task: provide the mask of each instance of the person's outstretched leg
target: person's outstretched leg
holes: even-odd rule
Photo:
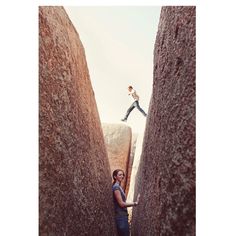
[[[131,112],[135,107],[134,102],[129,108],[127,111],[125,117],[121,120],[123,121],[127,121],[128,117]]]
[[[135,105],[140,112],[146,117],[147,115],[144,111],[140,106],[138,100],[137,102],[136,100]]]

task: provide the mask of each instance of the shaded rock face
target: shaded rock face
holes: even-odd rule
[[[40,154],[39,163],[39,225],[40,235],[60,236],[65,235],[115,235],[114,213],[112,197],[110,169],[100,121],[90,80],[84,50],[77,33],[74,28],[65,11],[62,7],[39,7],[39,93],[40,97],[39,116],[39,150]]]
[[[132,134],[131,129],[129,126],[122,124],[113,124],[103,123],[102,126],[105,141],[109,160],[111,172],[111,176],[115,169],[123,169],[126,175],[124,181],[122,182],[122,186],[125,190],[126,188],[127,178],[129,178],[130,173],[128,173],[129,168],[128,167],[130,154]]]
[[[140,205],[133,209],[132,234],[136,236],[151,235],[162,235],[189,236],[195,235],[195,7],[189,7],[163,7],[161,13],[154,54],[154,73],[153,92],[150,104],[144,139],[143,150],[137,176],[135,195],[141,192]]]

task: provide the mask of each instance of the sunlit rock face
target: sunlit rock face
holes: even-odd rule
[[[132,235],[139,236],[148,235],[183,236],[190,236],[195,235],[195,55],[195,7],[186,6],[184,7],[163,7],[161,13],[154,53],[154,72],[153,91],[148,114],[143,147],[139,170],[138,169],[135,195],[141,193],[140,205],[134,208],[133,212],[132,231]]]
[[[135,165],[136,159],[138,155],[136,155],[139,150],[140,146],[139,148],[138,144],[139,146],[140,142],[138,142],[140,134],[132,132],[131,147],[128,166],[127,177],[125,192],[127,197],[127,201],[129,201],[128,196],[128,195],[130,192],[131,189],[131,192],[134,187],[134,179],[133,181],[132,177],[134,171],[132,170],[136,167]],[[133,208],[131,207],[132,208],[128,208],[128,210]],[[139,158],[140,156],[141,152],[140,154],[139,152]]]
[[[125,171],[126,176],[122,183],[122,187],[126,190],[126,184],[130,174],[129,171],[129,163],[131,147],[132,132],[130,127],[124,124],[107,123],[103,123],[102,126],[106,146],[110,165],[111,173],[116,169],[121,169]]]
[[[63,8],[59,7],[39,7],[39,154],[39,232],[41,236],[84,235],[116,235],[113,211],[114,213],[112,197],[110,169],[101,126],[93,91],[90,80],[83,46],[76,31]]]
[[[130,175],[129,188],[127,198],[127,202],[132,202],[137,200],[135,199],[134,198],[134,189],[136,180],[136,176],[137,172],[140,162],[140,157],[142,152],[143,134],[144,133],[140,133],[135,136],[134,135],[135,143],[135,147],[132,147],[136,149],[135,150],[132,162],[132,167],[130,173],[131,173]],[[130,220],[132,217],[132,213],[133,207],[129,207],[128,210]]]

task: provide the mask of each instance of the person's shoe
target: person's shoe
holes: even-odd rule
[[[122,120],[120,121],[127,122],[127,119],[123,118],[125,119],[120,119]]]

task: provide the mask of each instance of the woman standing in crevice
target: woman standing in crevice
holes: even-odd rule
[[[113,184],[112,188],[113,194],[113,199],[115,207],[115,217],[118,234],[120,236],[128,236],[130,235],[129,231],[128,214],[127,207],[130,207],[137,206],[139,202],[140,195],[139,193],[137,199],[135,202],[129,203],[126,202],[126,197],[124,191],[121,186],[121,183],[125,176],[124,171],[120,169],[116,169],[113,173]]]

